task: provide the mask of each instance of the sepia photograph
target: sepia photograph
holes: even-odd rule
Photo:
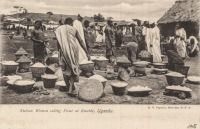
[[[22,105],[33,104],[85,104],[136,105],[146,105],[151,107],[151,105],[200,105],[200,39],[200,0],[0,0],[0,67],[0,105],[13,104],[18,104]]]

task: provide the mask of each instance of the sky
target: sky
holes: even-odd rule
[[[174,4],[176,0],[0,0],[0,14],[8,14],[13,10],[12,6],[21,6],[25,8],[30,12],[41,13],[46,13],[49,11],[53,12],[55,14],[62,14],[77,15],[78,13],[82,15],[83,16],[93,16],[94,14],[101,13],[105,18],[108,17],[113,17],[114,19],[123,20],[139,19],[143,20],[147,20],[156,21],[161,17],[162,17],[167,10]]]

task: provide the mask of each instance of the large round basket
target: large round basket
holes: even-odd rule
[[[42,74],[43,83],[45,88],[54,88],[55,86],[56,80],[59,78],[55,75],[47,74],[43,75]]]
[[[85,81],[79,89],[78,94],[78,98],[81,100],[89,102],[94,102],[99,100],[103,94],[104,90],[103,92],[103,86],[101,82],[95,79],[90,79],[86,81]]]
[[[91,63],[87,64],[80,64],[79,66],[80,70],[84,73],[92,73],[94,69],[94,63]]]
[[[126,90],[126,87],[129,85],[127,83],[123,82],[113,82],[112,84],[111,82],[112,89],[115,95],[124,95]]]
[[[45,70],[46,72],[46,67],[30,67],[32,74],[33,78],[37,78],[40,79],[43,74],[44,76]]]
[[[180,73],[186,76],[186,78],[190,67],[188,66],[175,65],[175,71]]]
[[[117,62],[117,66],[120,67],[122,67],[126,69],[129,67],[130,67],[130,62]]]
[[[25,62],[23,63],[19,63],[19,70],[24,69],[22,70],[29,71],[30,67],[30,62]]]
[[[35,83],[35,81],[31,80],[17,80],[13,82],[15,90],[20,93],[29,93],[33,91],[33,86]]]
[[[146,67],[135,66],[134,69],[135,73],[140,74],[146,75]]]
[[[19,64],[18,63],[14,64],[6,64],[2,63],[4,74],[7,74],[5,75],[9,74],[16,73],[16,69],[17,70]]]
[[[166,75],[167,83],[170,85],[182,85],[184,80],[184,75],[177,76],[173,75],[166,74],[165,77]]]
[[[153,63],[153,57],[152,56],[150,57],[141,57],[141,61],[145,61]]]
[[[118,72],[118,78],[123,81],[127,81],[130,80],[130,76],[128,72],[125,68],[121,67],[119,67]]]
[[[97,70],[106,71],[107,70],[108,60],[96,60],[96,68]]]
[[[154,63],[153,66],[154,64],[154,68],[162,69],[166,69],[166,64],[164,63]]]

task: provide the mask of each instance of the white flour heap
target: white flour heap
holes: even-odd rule
[[[114,82],[110,84],[113,86],[116,87],[126,87],[128,84],[124,82]]]
[[[185,76],[177,72],[172,72],[165,75],[171,76],[178,77],[183,77]]]
[[[92,76],[88,79],[93,79],[97,80],[101,82],[104,82],[108,80],[106,79],[100,75],[94,75]]]
[[[41,63],[37,62],[39,63],[36,63],[30,67],[44,68],[45,66]]]
[[[141,86],[139,85],[135,87],[130,87],[132,88],[128,89],[129,92],[140,91],[151,91],[152,89],[146,86]]]
[[[27,85],[31,85],[34,84],[34,81],[24,80],[19,80],[15,82],[14,81],[15,85],[23,86]]]
[[[19,64],[13,61],[3,61],[2,64],[5,65],[17,65]]]
[[[103,56],[99,56],[101,57],[97,58],[97,60],[109,60],[105,57]]]
[[[58,77],[56,75],[46,74],[41,76],[43,77],[41,78],[52,79],[57,79]]]
[[[87,64],[94,63],[92,61],[84,60],[79,64]]]
[[[56,85],[59,86],[66,86],[65,81],[60,81],[56,82]]]

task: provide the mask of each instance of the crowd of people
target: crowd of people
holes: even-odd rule
[[[78,80],[79,74],[79,64],[84,60],[90,60],[90,52],[97,38],[97,32],[101,34],[104,42],[106,46],[106,51],[105,55],[111,64],[114,54],[114,50],[121,49],[121,45],[123,44],[124,30],[123,26],[119,26],[111,20],[107,20],[107,25],[101,28],[101,31],[94,26],[90,26],[90,22],[86,20],[82,23],[83,18],[78,14],[76,21],[71,18],[66,18],[64,22],[59,21],[60,26],[55,29],[55,33],[58,46],[59,56],[59,63],[62,69],[65,82],[70,88],[69,90],[69,94],[75,94],[75,89],[74,82]],[[161,54],[160,37],[160,31],[155,22],[150,22],[146,21],[142,24],[141,20],[137,20],[137,24],[132,26],[131,40],[126,44],[128,57],[131,63],[134,63],[140,55],[141,51],[145,51],[150,54],[153,58],[153,62],[162,62]],[[176,64],[184,65],[184,59],[189,56],[193,56],[197,55],[199,51],[197,39],[192,35],[187,41],[187,36],[185,30],[178,24],[177,24],[174,38],[168,38],[167,42],[169,43],[165,50],[168,57],[168,63],[172,66]],[[34,57],[36,61],[44,63],[45,51],[45,46],[48,41],[42,31],[42,21],[35,21],[35,28],[32,32],[31,38],[34,43],[33,44]]]

